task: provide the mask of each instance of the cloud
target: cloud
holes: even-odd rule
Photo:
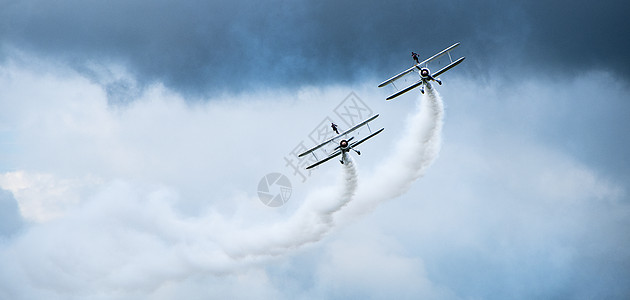
[[[388,130],[362,146],[362,155],[356,158],[359,174],[369,176],[387,157],[404,131],[404,116],[414,109],[416,95],[405,96],[394,102],[383,101],[386,91],[374,92],[374,85],[304,88],[297,92],[270,89],[257,94],[224,95],[210,101],[191,103],[160,85],[148,87],[137,100],[122,106],[109,105],[105,89],[69,70],[43,72],[14,65],[1,68],[0,97],[17,101],[2,102],[2,127],[10,131],[17,148],[10,170],[3,170],[2,189],[10,189],[6,179],[23,176],[25,186],[11,185],[11,190],[20,207],[31,189],[33,199],[43,199],[57,209],[56,217],[25,226],[0,248],[0,294],[2,298],[88,298],[147,299],[173,296],[247,298],[260,294],[273,298],[310,299],[339,292],[348,295],[365,295],[362,289],[399,298],[418,295],[461,298],[519,295],[526,298],[583,295],[621,297],[627,295],[627,246],[624,237],[629,218],[625,172],[615,172],[587,152],[569,151],[564,142],[551,138],[574,129],[564,123],[576,113],[593,112],[593,121],[580,125],[579,130],[613,130],[624,111],[620,95],[625,95],[624,84],[612,84],[592,95],[604,95],[611,108],[602,108],[591,98],[580,98],[596,75],[552,83],[536,79],[515,85],[499,80],[486,85],[455,75],[439,89],[446,106],[442,151],[430,170],[401,196],[335,230],[320,242],[275,257],[236,263],[224,249],[238,249],[238,239],[258,229],[286,223],[316,189],[336,184],[340,165],[333,163],[317,169],[305,183],[289,173],[296,193],[282,209],[268,209],[255,198],[258,180],[270,171],[288,172],[283,158],[352,90],[381,115],[377,122]],[[612,153],[611,159],[624,157],[607,148],[624,141],[617,133],[603,136],[589,135],[584,143],[602,141],[593,153]],[[338,283],[339,274],[355,276]],[[91,185],[79,179],[97,178]],[[601,86],[607,77],[594,81]]]
[[[610,1],[605,4],[595,7],[588,1],[574,1],[569,9],[560,1],[555,1],[544,4],[526,1],[522,4],[526,15],[533,22],[528,26],[530,30],[528,42],[524,44],[526,52],[530,53],[529,58],[547,66],[550,71],[559,74],[583,74],[591,69],[610,71],[623,77],[626,82],[628,78],[628,60],[625,52],[630,46],[630,41],[618,38],[630,33],[630,26],[622,21],[623,11],[630,9],[630,4],[624,1]]]
[[[387,298],[393,295],[400,299],[423,298],[443,299],[456,298],[448,292],[438,287],[428,278],[422,261],[415,257],[408,257],[400,252],[404,251],[397,244],[396,240],[385,237],[378,233],[366,235],[361,232],[353,232],[360,235],[345,235],[343,240],[339,239],[333,242],[327,247],[322,262],[318,267],[316,275],[317,279],[316,283],[317,293],[324,298],[336,299],[359,298],[378,299]]]
[[[19,208],[17,202],[13,196],[10,192],[2,189],[0,189],[0,240],[10,237],[19,232],[22,228],[24,224],[22,217],[20,214]]]
[[[23,218],[29,221],[36,222],[44,222],[62,216],[66,209],[80,202],[80,200],[88,195],[85,191],[101,183],[97,179],[88,177],[73,180],[56,178],[53,174],[27,173],[23,171],[0,173],[0,187],[1,187],[11,192],[19,202]]]
[[[7,106],[7,127],[15,134],[20,153],[14,163],[22,169],[0,175],[0,187],[14,191],[24,215],[37,223],[0,251],[0,258],[9,270],[17,270],[15,277],[1,288],[10,296],[39,297],[93,297],[95,290],[106,295],[152,293],[169,281],[199,274],[233,274],[253,263],[318,240],[332,227],[331,215],[350,200],[356,188],[356,172],[349,163],[344,166],[348,173],[341,184],[345,189],[328,189],[323,193],[314,193],[295,205],[302,207],[287,222],[281,222],[277,214],[267,214],[267,221],[256,216],[267,209],[254,197],[257,180],[271,165],[260,157],[272,148],[281,163],[281,153],[285,153],[295,145],[284,142],[286,135],[274,134],[276,126],[261,126],[270,119],[282,124],[288,121],[277,118],[292,110],[276,111],[277,107],[251,102],[244,107],[206,103],[193,106],[157,87],[139,100],[124,108],[108,107],[100,87],[86,81],[40,76],[8,68],[3,70],[19,82],[5,92],[10,94],[23,85],[40,86],[35,97],[26,96],[30,101]],[[30,110],[40,102],[55,103],[45,110]],[[234,122],[234,116],[244,117],[249,109],[253,117]],[[266,142],[278,144],[267,149],[256,149]],[[305,194],[296,191],[296,199]],[[230,218],[236,209],[238,216]]]
[[[338,295],[461,298],[522,298],[628,297],[628,205],[627,114],[627,41],[626,2],[613,0],[595,7],[581,0],[568,7],[559,3],[477,1],[472,3],[392,1],[340,2],[210,2],[118,2],[36,1],[3,1],[0,11],[0,135],[2,150],[0,157],[0,233],[0,298],[92,299],[193,298],[315,298]],[[372,175],[402,136],[404,118],[413,107],[414,95],[387,103],[375,83],[409,65],[409,50],[426,55],[461,40],[457,53],[468,60],[446,76],[440,91],[446,102],[443,149],[429,173],[400,196],[349,222],[318,242],[280,256],[237,263],[224,249],[244,252],[236,237],[267,240],[255,235],[276,224],[306,224],[304,229],[319,232],[295,214],[314,189],[335,183],[338,165],[321,167],[304,181],[290,173],[294,186],[292,200],[276,211],[261,205],[254,195],[257,181],[268,172],[291,172],[283,158],[352,89],[380,115],[379,123],[388,129],[364,147],[357,160],[358,174]]]
[[[403,221],[392,225],[401,235],[416,237],[408,240],[426,261],[433,262],[427,268],[428,275],[437,284],[448,286],[454,293],[471,297],[490,298],[517,294],[523,297],[575,297],[582,294],[597,297],[627,294],[629,290],[606,278],[623,271],[627,254],[622,248],[623,233],[618,229],[627,226],[628,205],[626,188],[610,182],[607,178],[582,165],[566,155],[528,141],[520,141],[507,137],[491,137],[482,133],[488,144],[477,146],[459,144],[454,141],[445,144],[441,157],[432,170],[416,187],[424,191],[423,197],[402,196],[408,200],[398,204],[400,208],[395,210],[398,220],[413,219],[420,221]],[[612,285],[606,290],[599,289],[605,282]],[[474,134],[472,130],[461,134]]]
[[[252,1],[185,1],[175,4],[163,1],[109,1],[107,5],[96,2],[59,1],[53,5],[45,1],[31,0],[4,3],[1,15],[0,41],[4,58],[14,57],[16,52],[25,52],[53,61],[71,65],[88,76],[94,74],[101,64],[125,66],[137,85],[129,89],[129,81],[114,84],[99,77],[91,78],[114,91],[123,88],[122,94],[135,98],[135,90],[157,82],[182,94],[213,96],[223,92],[234,92],[269,87],[298,87],[335,83],[357,83],[377,75],[393,73],[411,62],[409,52],[414,50],[424,56],[460,40],[464,46],[457,52],[470,58],[459,70],[470,76],[485,78],[494,72],[511,77],[513,73],[576,74],[593,69],[609,71],[627,80],[628,62],[623,53],[628,46],[623,37],[629,32],[623,13],[629,6],[625,1],[611,1],[593,8],[589,1],[579,1],[568,8],[559,2],[521,1],[514,2],[480,1],[469,3],[395,1],[387,4],[377,1],[364,1],[360,5],[347,1],[292,2],[274,1],[263,4]]]

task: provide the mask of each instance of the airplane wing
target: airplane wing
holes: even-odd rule
[[[417,87],[422,84],[422,80],[420,80],[406,88],[395,93],[386,98],[386,100],[390,100],[403,94]]]
[[[378,87],[382,87],[395,81],[408,74],[413,71],[416,67],[415,65],[410,68],[394,76],[378,85]]]
[[[305,169],[310,169],[330,160],[335,157],[339,156],[342,152],[341,148],[329,156],[324,159],[321,160],[312,165],[309,166]],[[356,142],[352,143],[351,147],[354,147],[359,145],[365,141],[369,139],[378,134],[384,130],[384,128],[382,128],[377,131],[362,139]]]
[[[433,74],[431,75],[434,77],[436,77],[449,70],[460,63],[466,58],[464,57],[462,57],[441,69]]]
[[[339,156],[342,152],[341,150],[338,150],[332,154],[324,159],[321,160],[312,165],[309,166],[305,169],[310,169],[315,167],[321,164],[330,160],[335,157]]]
[[[458,42],[447,48],[441,51],[427,59],[419,63],[418,65],[425,65],[429,62],[433,60],[438,58],[447,53],[456,47],[460,45],[460,43]]]
[[[382,128],[377,131],[362,139],[352,144],[351,147],[353,147],[357,146],[365,141],[378,134],[384,130],[384,128]]]
[[[427,59],[402,72],[392,77],[378,85],[378,87],[382,87],[387,85],[397,80],[411,72],[415,69],[416,69],[416,66],[425,66],[431,61],[438,58],[447,53],[455,48],[460,45],[460,43],[456,43],[441,51]]]
[[[331,142],[352,132],[366,124],[371,121],[375,119],[380,115],[378,114],[375,115],[365,120],[349,129],[330,139],[298,155],[298,157],[301,157],[313,152],[314,151]]]

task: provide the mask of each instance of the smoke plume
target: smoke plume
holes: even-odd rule
[[[406,131],[400,139],[394,150],[386,160],[372,171],[372,177],[361,179],[364,183],[357,192],[356,200],[344,212],[355,215],[359,215],[371,210],[380,202],[397,197],[407,192],[413,182],[420,177],[424,175],[429,166],[434,162],[439,153],[441,145],[441,133],[443,125],[444,107],[442,99],[437,91],[427,84],[426,93],[418,97],[417,110],[407,121]]]
[[[248,237],[237,240],[225,241],[230,255],[236,258],[275,255],[283,254],[288,250],[296,248],[306,244],[318,241],[334,226],[333,216],[352,200],[357,188],[357,172],[355,164],[350,155],[348,155],[348,161],[342,165],[343,172],[341,181],[337,187],[320,189],[310,194],[292,217],[285,222],[277,223],[267,228],[258,228],[254,230],[248,230],[243,234]]]

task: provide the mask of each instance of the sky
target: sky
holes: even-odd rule
[[[9,299],[419,299],[629,298],[630,292],[630,196],[630,162],[626,150],[630,145],[630,79],[628,1],[553,1],[191,1],[22,1],[0,1],[0,296]],[[350,100],[379,117],[373,124],[386,130],[363,145],[348,166],[331,161],[310,172],[297,172],[286,163],[300,142],[312,146],[312,132],[330,119],[347,128],[339,112]],[[456,42],[462,43],[452,54],[467,57],[464,62],[441,76],[443,83],[422,96],[415,90],[390,102],[384,99],[393,91],[376,85],[412,65],[411,50],[424,58]],[[292,184],[290,200],[280,207],[266,207],[258,198],[259,180],[270,173],[282,173]]]

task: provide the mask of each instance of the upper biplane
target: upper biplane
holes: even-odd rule
[[[380,116],[377,114],[361,122],[349,129],[335,136],[312,148],[298,155],[298,157],[302,157],[308,154],[312,154],[315,158],[317,162],[307,167],[306,169],[310,169],[319,165],[331,159],[340,155],[342,156],[340,162],[343,164],[348,162],[347,152],[351,150],[355,151],[359,156],[361,152],[353,148],[383,131],[384,127],[372,133],[368,123]],[[332,150],[333,152],[326,157],[320,160],[316,156],[314,151],[330,143],[339,143],[339,145]],[[366,125],[371,134],[360,140],[352,142],[355,137],[349,135],[361,127]]]
[[[461,43],[455,43],[455,44],[441,51],[429,58],[416,64],[410,68],[394,76],[380,84],[378,87],[382,87],[391,83],[397,89],[394,82],[399,79],[415,70],[419,73],[420,79],[411,85],[389,96],[386,100],[390,100],[403,94],[421,85],[421,93],[424,93],[424,86],[430,82],[428,81],[434,81],[441,85],[442,83],[438,76],[454,67],[463,61],[466,57],[462,57],[454,61],[449,52]],[[428,67],[428,63],[447,53],[451,63],[434,73],[431,73]]]

